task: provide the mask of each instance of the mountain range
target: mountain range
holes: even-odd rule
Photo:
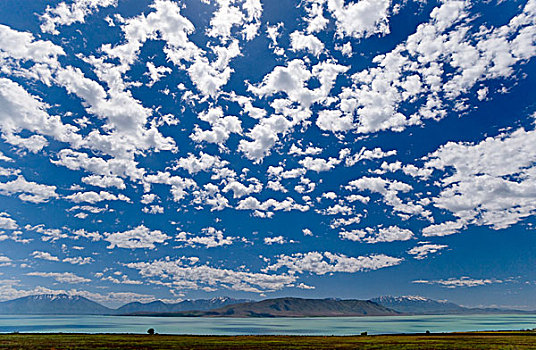
[[[184,300],[177,303],[167,303],[160,301],[155,301],[148,303],[133,302],[125,304],[117,309],[112,309],[90,300],[82,296],[62,294],[43,294],[23,297],[3,302],[0,302],[0,314],[39,314],[78,315],[116,315],[133,314],[156,313],[165,313],[197,310],[201,311],[220,308],[228,305],[247,302],[250,300],[236,299],[225,297],[219,297],[210,299],[188,300]]]
[[[221,308],[205,311],[198,311],[164,314],[162,316],[186,316],[209,317],[330,317],[353,316],[386,316],[399,315],[400,313],[371,301],[363,300],[312,299],[292,298],[278,298],[276,299],[269,299],[257,302],[251,302],[231,305]]]
[[[381,316],[435,314],[468,314],[491,313],[530,313],[525,311],[490,308],[466,308],[450,302],[434,300],[418,296],[406,296],[400,297],[384,296],[368,300],[282,298],[270,299],[259,301],[221,297],[209,299],[186,300],[175,303],[166,303],[160,300],[147,303],[133,302],[124,305],[116,309],[112,309],[90,300],[82,296],[62,294],[45,294],[24,297],[0,303],[0,314],[47,314],[70,315],[139,315],[164,316],[219,317],[312,317],[367,316]]]
[[[433,300],[419,296],[405,296],[401,297],[387,296],[376,297],[370,300],[388,308],[393,309],[406,314],[458,314],[470,309],[458,305],[450,302]]]
[[[87,314],[98,315],[111,314],[113,310],[79,295],[55,294],[42,294],[18,298],[0,303],[0,314],[54,314],[63,315],[70,314],[85,315]]]
[[[454,303],[442,300],[434,300],[419,296],[404,296],[400,297],[388,296],[383,296],[371,299],[374,302],[404,314],[413,315],[435,315],[458,314],[499,314],[503,313],[512,314],[530,313],[534,314],[535,312],[529,311],[495,308],[469,308],[458,305]]]
[[[151,313],[171,313],[198,310],[196,311],[202,311],[216,309],[230,305],[250,302],[250,300],[242,299],[235,299],[227,297],[217,297],[210,299],[185,300],[175,303],[166,303],[159,300],[147,303],[133,302],[124,305],[114,311],[115,314],[128,314]]]

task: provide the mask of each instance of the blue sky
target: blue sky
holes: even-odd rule
[[[78,0],[70,1],[1,1],[0,11],[0,300],[38,293],[77,293],[111,306],[130,301],[173,300],[227,296],[256,299],[280,296],[370,298],[380,295],[419,295],[472,306],[491,305],[536,309],[535,286],[536,139],[534,102],[536,39],[536,1],[468,1],[314,0],[292,1],[231,0],[142,1],[120,0]]]

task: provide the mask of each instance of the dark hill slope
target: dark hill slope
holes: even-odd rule
[[[278,298],[276,299],[269,299],[257,302],[253,302],[231,305],[221,308],[213,310],[162,314],[168,316],[187,316],[210,317],[325,317],[348,316],[369,316],[392,315],[397,315],[400,313],[370,301],[358,300],[313,299],[289,298]]]

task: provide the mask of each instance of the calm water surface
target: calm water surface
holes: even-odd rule
[[[0,315],[0,332],[57,332],[110,333],[145,333],[148,328],[154,328],[158,333],[204,335],[261,335],[270,334],[293,335],[352,335],[366,331],[370,334],[403,333],[417,333],[426,331],[437,332],[532,329],[536,327],[536,315],[463,315],[374,317],[278,318],[249,318],[245,319],[229,318],[199,318],[165,317],[113,316],[38,316],[34,315],[22,316]]]

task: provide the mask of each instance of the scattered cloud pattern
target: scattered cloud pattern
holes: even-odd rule
[[[42,291],[70,290],[106,303],[229,294],[239,297],[293,293],[314,296],[352,296],[387,294],[395,287],[410,293],[431,290],[435,284],[448,288],[499,285],[526,269],[509,260],[521,243],[533,244],[536,207],[536,108],[527,91],[534,91],[536,44],[536,0],[495,1],[445,0],[440,1],[318,0],[271,2],[259,0],[151,0],[136,2],[117,0],[63,0],[51,5],[6,1],[0,7],[0,240],[2,246],[0,300]],[[479,274],[475,259],[464,258],[475,245],[483,261],[494,243],[504,251],[496,258],[512,268],[496,268],[497,278],[450,277]],[[366,281],[379,275],[384,281],[366,290]],[[461,259],[459,270],[449,270],[449,259]],[[398,275],[397,285],[390,284],[389,274]]]

